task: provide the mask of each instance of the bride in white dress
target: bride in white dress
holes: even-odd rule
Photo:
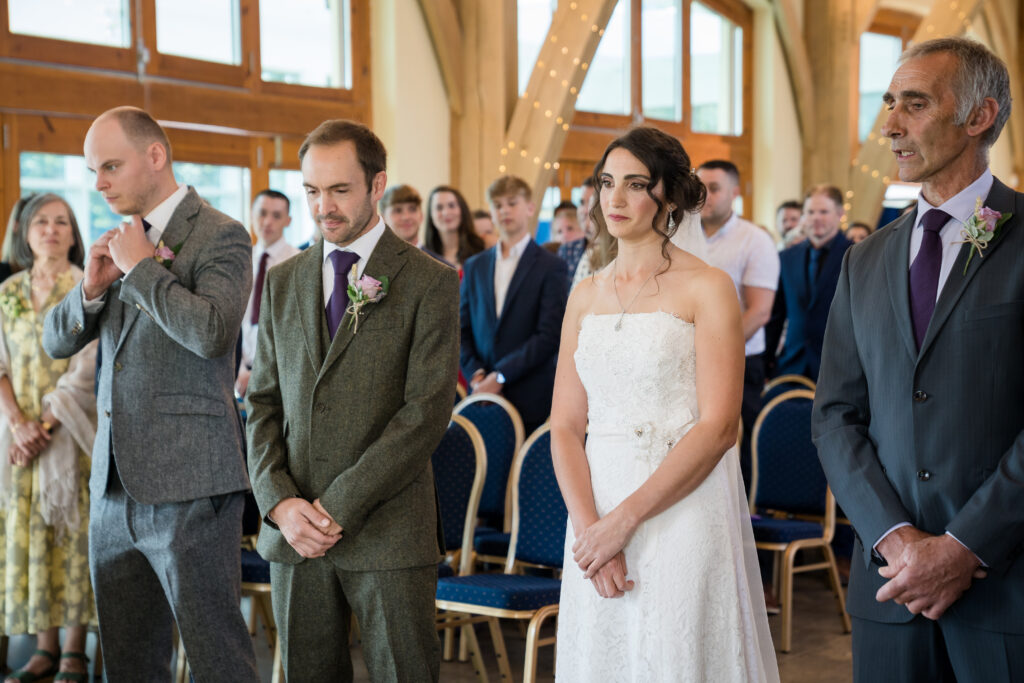
[[[555,470],[569,513],[557,636],[556,677],[559,681],[714,682],[779,681],[767,620],[753,539],[735,447],[741,400],[744,353],[739,305],[729,276],[701,261],[703,238],[696,213],[706,194],[679,142],[654,128],[637,128],[610,144],[596,170],[599,204],[594,218],[618,240],[618,256],[609,266],[580,284],[571,295],[564,320],[551,417],[551,435]]]

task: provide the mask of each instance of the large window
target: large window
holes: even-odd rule
[[[552,17],[557,5],[557,0],[517,0],[518,77],[518,92],[523,93],[526,89],[540,51],[550,27]]]
[[[260,0],[260,34],[262,75],[263,81],[347,89],[352,87],[350,31],[350,8],[348,0]]]
[[[213,207],[248,226],[250,203],[250,173],[248,168],[185,162],[174,162],[173,167],[175,176],[179,183],[194,186],[198,194]]]
[[[630,1],[619,1],[608,23],[595,55],[588,69],[576,103],[576,110],[602,113],[628,115],[631,110],[631,58]]]
[[[225,64],[241,65],[241,37],[238,0],[156,0],[157,49],[160,53]]]
[[[315,222],[310,214],[302,181],[301,170],[271,169],[269,173],[269,187],[286,195],[290,201],[290,213],[292,220],[291,224],[284,232],[285,239],[292,245],[299,247],[311,241],[317,230]]]
[[[737,135],[743,132],[742,90],[743,76],[743,30],[733,22],[699,2],[695,1],[691,3],[690,24],[690,68],[692,120],[691,127],[692,131],[727,135]]]
[[[131,28],[129,18],[128,0],[92,0],[85,2],[74,0],[8,0],[8,25],[11,33],[123,48],[131,45]]]
[[[863,33],[860,39],[858,139],[863,141],[870,131],[881,108],[882,96],[888,88],[892,76],[896,69],[903,47],[903,42],[900,37],[875,33]]]
[[[644,115],[650,118],[676,122],[682,121],[682,0],[643,0],[641,7],[642,39],[642,104]]]

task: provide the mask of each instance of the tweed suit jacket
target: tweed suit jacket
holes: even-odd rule
[[[251,240],[241,224],[211,207],[190,187],[169,221],[161,238],[168,246],[182,245],[169,267],[147,257],[107,290],[103,307],[98,313],[85,313],[81,282],[46,316],[43,346],[55,358],[70,356],[98,337],[103,358],[97,393],[98,428],[94,445],[90,489],[93,496],[104,495],[112,456],[124,488],[134,500],[146,504],[178,502],[249,489],[244,460],[244,437],[233,394],[234,353],[241,322],[251,288]]]
[[[390,291],[379,303],[365,305],[356,329],[350,327],[347,313],[332,341],[327,334],[322,282],[323,242],[268,270],[262,301],[255,361],[246,397],[248,409],[249,468],[258,505],[264,517],[285,497],[319,498],[326,511],[344,528],[343,537],[326,555],[337,568],[355,571],[407,568],[437,563],[442,551],[431,460],[449,422],[457,377],[458,331],[458,276],[455,270],[436,261],[385,229],[363,270],[365,275],[390,278]],[[269,561],[294,564],[304,561],[271,522],[263,524],[258,541],[258,552]]]
[[[902,217],[847,251],[825,334],[824,350],[813,415],[813,433],[819,456],[839,504],[851,520],[858,536],[847,601],[851,615],[885,623],[907,622],[913,617],[904,606],[874,600],[877,589],[885,582],[871,562],[871,546],[894,525],[905,521],[930,534],[951,533],[990,567],[988,578],[977,580],[943,615],[986,630],[1024,634],[1024,373],[1024,197],[996,179],[984,205],[1012,215],[983,254],[968,261],[969,245],[963,245],[940,295],[920,350],[915,344],[910,313],[908,275],[909,245],[916,214]]]

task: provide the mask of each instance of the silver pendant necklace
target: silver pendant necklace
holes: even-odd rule
[[[621,329],[623,318],[635,302],[641,292],[659,270],[668,260],[664,258],[660,264],[655,268],[651,272],[644,282],[643,282],[627,305],[623,308],[617,287],[617,264],[618,260],[616,259],[613,266],[613,288],[616,298],[617,303],[621,310],[620,315],[614,326],[614,330],[618,331]]]

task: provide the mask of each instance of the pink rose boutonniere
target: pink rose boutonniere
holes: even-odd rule
[[[350,316],[348,325],[355,335],[358,330],[359,317],[365,305],[380,302],[388,293],[390,282],[388,276],[383,276],[380,281],[367,275],[357,279],[358,267],[354,263],[350,274],[347,292],[350,303],[346,311]]]
[[[959,244],[970,243],[971,247],[964,271],[965,275],[974,253],[978,254],[979,258],[983,258],[983,253],[991,240],[995,238],[1005,222],[1012,217],[1012,213],[1001,213],[990,208],[984,207],[982,197],[978,197],[976,201],[975,210],[971,217],[966,221],[960,233],[964,239]]]
[[[159,263],[169,269],[177,255],[183,246],[183,242],[173,247],[167,247],[161,239],[156,248],[154,254],[154,259]]]

